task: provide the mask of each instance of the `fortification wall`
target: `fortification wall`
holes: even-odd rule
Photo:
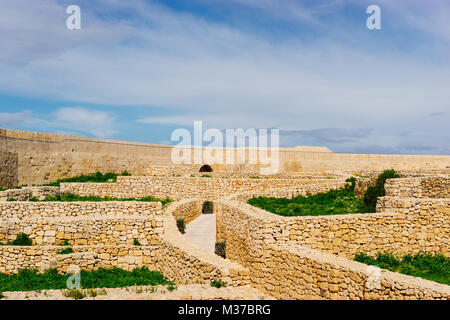
[[[17,153],[10,152],[6,151],[0,149],[0,188],[12,188],[17,186],[18,181],[18,157]]]
[[[108,171],[119,172],[126,170],[134,175],[161,174],[185,174],[189,172],[197,172],[204,163],[200,163],[184,166],[174,166],[171,160],[172,146],[94,139],[62,135],[0,129],[0,149],[18,153],[18,185],[31,185],[44,184],[63,178],[99,171],[104,172]],[[313,172],[323,174],[339,174],[343,172],[367,170],[380,170],[394,168],[398,170],[433,169],[443,169],[450,168],[450,156],[398,155],[358,154],[336,154],[322,148],[312,148],[279,148],[279,172]],[[255,174],[259,174],[261,165],[250,163],[247,149],[246,154],[246,163],[240,164],[237,160],[234,165],[220,164],[213,164],[215,172],[243,172]],[[236,160],[240,151],[236,149],[233,154]]]

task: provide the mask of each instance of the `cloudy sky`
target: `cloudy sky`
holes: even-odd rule
[[[93,137],[169,144],[172,131],[177,128],[191,128],[194,120],[202,120],[205,128],[280,128],[282,146],[311,145],[327,146],[335,152],[434,154],[450,154],[450,2],[446,0],[382,0],[378,1],[352,0],[307,1],[295,0],[128,0],[0,0],[0,127],[15,129],[63,133]],[[68,30],[66,8],[73,3],[81,7],[81,30]],[[367,6],[377,4],[381,9],[381,30],[367,30]]]

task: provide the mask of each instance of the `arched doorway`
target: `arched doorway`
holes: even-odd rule
[[[212,167],[208,165],[204,165],[200,168],[199,172],[213,172]]]

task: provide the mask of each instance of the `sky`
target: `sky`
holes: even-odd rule
[[[290,147],[299,145],[326,146],[335,152],[360,153],[450,154],[450,2],[446,0],[384,0],[376,1],[354,0],[277,0],[128,0],[0,0],[0,128],[61,133],[91,137],[142,142],[172,144],[171,133],[178,128],[191,129],[195,120],[203,121],[203,127],[223,130],[229,128],[280,128],[280,146]],[[381,30],[370,30],[366,27],[367,7],[374,4],[381,8]],[[78,5],[81,10],[81,30],[69,30],[66,26],[68,5]]]

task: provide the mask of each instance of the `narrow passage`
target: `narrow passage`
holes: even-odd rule
[[[214,253],[215,242],[216,240],[216,214],[203,214],[191,222],[186,226],[186,231],[184,237],[189,241],[204,249]]]

